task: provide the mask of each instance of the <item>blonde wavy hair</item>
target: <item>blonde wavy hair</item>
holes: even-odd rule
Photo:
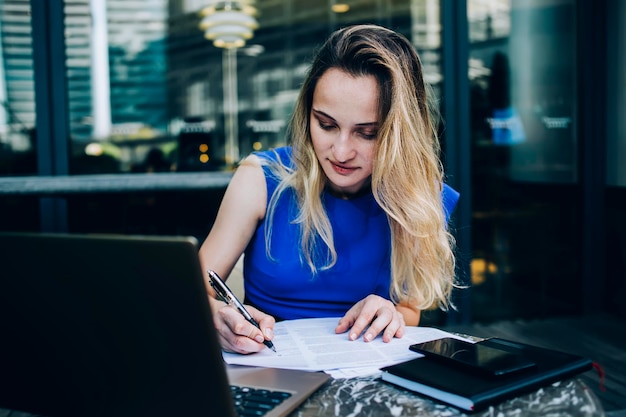
[[[395,302],[410,305],[422,310],[437,307],[447,309],[454,282],[455,263],[453,251],[454,239],[448,230],[442,204],[443,169],[439,158],[440,148],[435,125],[436,111],[430,104],[429,89],[423,80],[421,62],[412,44],[403,35],[376,25],[357,25],[338,30],[321,46],[312,63],[297,100],[288,128],[288,134],[293,151],[293,160],[276,164],[265,162],[280,180],[276,192],[270,197],[267,215],[266,241],[269,254],[274,209],[282,192],[289,188],[295,190],[299,206],[299,214],[295,221],[301,228],[301,257],[315,275],[317,271],[329,268],[335,264],[337,256],[334,245],[332,227],[323,206],[321,195],[328,181],[314,152],[309,127],[314,90],[320,77],[330,68],[337,68],[355,77],[374,76],[380,88],[379,109],[379,126],[371,184],[373,196],[386,213],[390,224],[392,245],[390,298]],[[328,253],[327,258],[320,263],[315,254]],[[325,247],[323,252],[318,247],[322,242]]]

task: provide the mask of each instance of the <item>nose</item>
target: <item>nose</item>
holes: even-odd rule
[[[349,133],[342,131],[337,137],[332,147],[333,151],[333,155],[337,162],[345,162],[353,158],[356,152],[353,143],[352,139]]]

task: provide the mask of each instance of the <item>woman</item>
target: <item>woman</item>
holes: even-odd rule
[[[243,251],[246,301],[261,330],[251,325],[234,309],[210,297],[217,327],[225,350],[243,353],[255,352],[264,348],[264,340],[272,340],[274,320],[307,317],[341,317],[335,330],[339,334],[347,331],[350,339],[372,340],[380,334],[385,342],[403,335],[406,325],[418,326],[421,310],[438,306],[446,309],[454,279],[453,239],[447,229],[447,215],[456,202],[456,193],[444,185],[435,126],[430,116],[427,90],[422,77],[421,63],[412,45],[401,35],[379,26],[364,25],[345,28],[333,33],[316,55],[299,95],[288,129],[289,147],[253,154],[240,164],[227,189],[213,227],[199,251],[202,265],[224,277],[228,275]]]

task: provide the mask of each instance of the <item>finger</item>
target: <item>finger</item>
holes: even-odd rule
[[[355,340],[359,338],[362,333],[367,329],[375,318],[376,310],[368,307],[367,308],[367,304],[360,312],[358,316],[354,321],[350,329],[348,338],[351,340]]]
[[[335,329],[335,334],[340,334],[345,332],[351,328],[353,324],[356,319],[357,315],[354,315],[353,311],[354,307],[348,311],[339,321]]]
[[[391,326],[394,334],[398,326],[397,321],[394,325],[394,315],[392,310],[388,307],[383,307],[378,310],[376,317],[371,323],[365,332],[363,337],[364,341],[369,342],[375,339],[382,331]]]
[[[347,331],[352,328],[358,318],[361,314],[362,308],[366,304],[369,296],[364,299],[358,302],[349,309],[344,316],[340,319],[336,328],[335,329],[335,333],[339,334]],[[356,339],[360,333],[355,336]]]
[[[218,329],[220,343],[223,349],[227,351],[243,354],[248,354],[257,352],[263,349],[265,345],[257,343],[257,342],[245,336],[236,335],[229,329]]]
[[[228,350],[240,353],[248,353],[257,352],[263,349],[264,336],[260,330],[246,320],[240,313],[230,306],[226,306],[218,310],[216,323],[223,345]]]
[[[247,308],[250,313],[257,322],[258,323],[265,340],[273,340],[274,334],[275,318],[267,314],[262,312],[251,306],[247,306]]]
[[[401,338],[404,334],[406,326],[402,315],[397,311],[393,313],[393,317],[392,321],[388,324],[383,333],[382,338],[385,343],[390,342],[394,337]]]
[[[229,315],[227,321],[234,334],[244,336],[254,340],[258,343],[262,343],[265,339],[263,334],[261,330],[248,321],[236,310],[231,308],[232,312]]]

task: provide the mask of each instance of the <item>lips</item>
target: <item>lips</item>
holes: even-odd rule
[[[359,168],[344,166],[339,164],[333,163],[331,160],[330,163],[335,172],[336,172],[341,175],[348,175],[352,173],[358,169]]]

